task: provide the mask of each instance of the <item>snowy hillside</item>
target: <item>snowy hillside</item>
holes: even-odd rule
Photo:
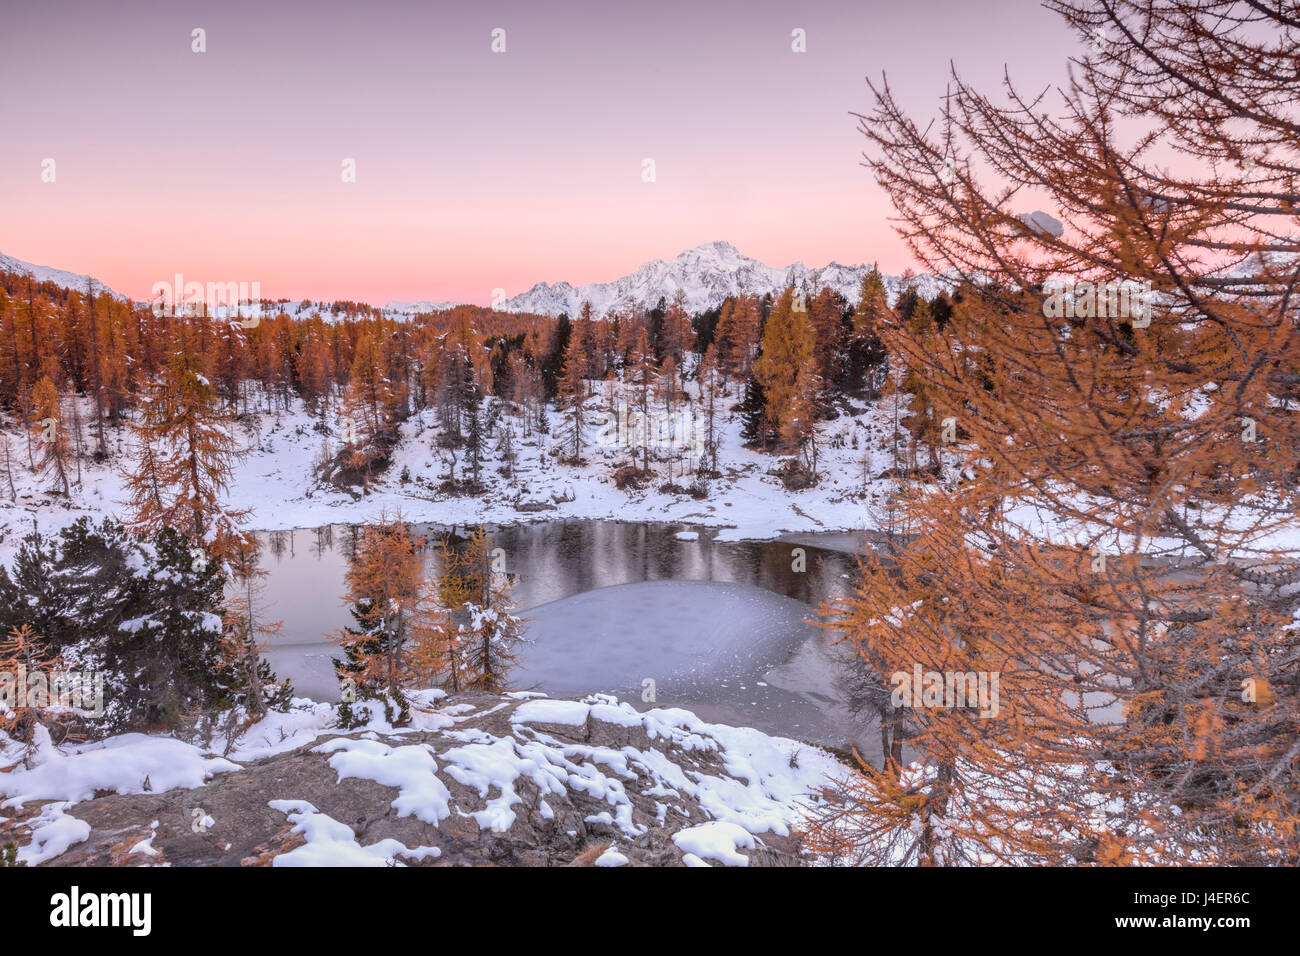
[[[38,282],[50,282],[63,288],[76,290],[85,293],[88,283],[92,283],[96,293],[107,291],[116,298],[124,301],[126,297],[116,292],[92,277],[63,270],[29,263],[0,253],[0,271],[11,272],[28,275]]]
[[[444,302],[433,302],[425,300],[410,302],[390,301],[383,308],[383,312],[399,316],[408,316],[446,310],[462,303],[448,301]]]
[[[347,492],[320,482],[312,465],[324,445],[337,451],[342,428],[336,412],[323,425],[295,399],[289,413],[250,412],[236,430],[241,446],[250,452],[235,471],[228,498],[233,507],[250,509],[249,527],[266,530],[372,519],[381,509],[400,510],[408,520],[450,524],[471,521],[507,523],[568,517],[660,521],[722,528],[725,539],[770,538],[784,533],[862,529],[875,524],[874,512],[891,484],[877,477],[891,465],[892,403],[886,400],[823,426],[819,484],[792,494],[772,472],[780,459],[743,447],[740,415],[729,408],[740,399],[734,387],[719,421],[721,476],[710,482],[707,497],[698,501],[683,487],[666,487],[666,483],[691,484],[686,451],[666,447],[651,456],[656,478],[643,488],[616,489],[610,475],[634,455],[627,446],[601,441],[602,413],[592,406],[583,465],[560,464],[562,416],[549,411],[552,434],[523,434],[516,420],[513,476],[503,477],[499,433],[488,438],[482,469],[489,488],[480,496],[447,496],[437,489],[451,467],[448,454],[438,447],[436,415],[431,408],[403,422],[389,468],[375,475],[365,493]],[[33,524],[54,531],[80,518],[124,513],[124,471],[135,458],[134,438],[127,428],[109,429],[109,459],[83,462],[68,499],[50,493],[50,481],[27,466],[25,433],[15,424],[0,431],[11,452],[8,469],[0,462],[0,560],[6,560]]]

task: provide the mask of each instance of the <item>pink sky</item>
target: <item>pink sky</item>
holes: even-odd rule
[[[945,87],[949,61],[990,90],[1006,65],[1025,87],[1057,82],[1080,45],[1056,18],[1031,0],[645,3],[244,2],[44,2],[9,6],[0,38],[0,73],[7,96],[6,136],[0,142],[0,252],[28,261],[90,274],[138,299],[179,271],[190,281],[258,281],[265,297],[369,300],[420,299],[488,302],[497,286],[514,296],[538,281],[607,282],[650,260],[719,238],[772,265],[877,262],[890,272],[910,265],[883,197],[859,159],[864,143],[849,112],[871,107],[864,79],[885,71],[909,108],[931,116]],[[205,29],[207,53],[191,53],[191,30]],[[341,182],[343,158],[356,159],[357,183]],[[506,30],[506,53],[491,53],[491,31]],[[790,50],[794,28],[806,30],[807,53]],[[642,182],[642,159],[655,160],[657,182]],[[56,160],[56,182],[40,181],[46,157]]]

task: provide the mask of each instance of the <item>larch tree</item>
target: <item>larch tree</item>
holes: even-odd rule
[[[350,447],[349,463],[352,467],[369,469],[374,454],[373,443],[388,430],[392,420],[395,399],[393,390],[374,331],[363,327],[358,337],[351,364],[351,373],[343,400],[344,440]]]
[[[857,302],[852,316],[849,349],[850,363],[861,368],[868,389],[873,396],[878,395],[885,383],[887,368],[885,351],[879,336],[879,330],[889,313],[888,298],[882,278],[877,268],[873,268],[862,278]]]
[[[271,686],[274,676],[267,661],[261,656],[268,641],[282,633],[283,621],[269,619],[265,597],[265,580],[270,573],[260,566],[259,547],[255,539],[250,538],[232,554],[228,562],[230,577],[230,592],[225,603],[225,637],[222,654],[238,675],[238,683],[245,691],[243,702],[251,719],[261,719],[272,704],[286,704],[291,696],[291,689],[287,683],[278,688]]]
[[[512,613],[508,579],[504,572],[494,571],[487,537],[483,528],[479,527],[456,555],[454,573],[461,579],[457,589],[466,598],[458,609],[458,644],[463,647],[463,686],[492,693],[500,693],[507,689],[509,673],[517,663],[525,621]]]
[[[701,470],[717,473],[718,469],[718,454],[720,443],[720,432],[718,420],[720,402],[724,394],[725,380],[718,363],[716,346],[710,345],[704,356],[698,377],[704,434],[702,439],[703,451]]]
[[[129,308],[125,305],[109,301],[107,315],[104,322],[104,343],[101,362],[102,372],[99,387],[103,397],[103,408],[109,423],[116,425],[120,423],[132,399],[133,377],[131,354],[133,350],[132,333]]]
[[[630,384],[635,385],[638,406],[636,424],[632,433],[625,441],[632,448],[634,461],[638,442],[642,452],[642,472],[649,473],[651,402],[651,397],[656,374],[655,358],[646,330],[642,328],[637,335],[630,358],[629,373]]]
[[[807,301],[809,319],[815,343],[814,356],[816,364],[815,370],[820,382],[819,391],[815,398],[819,409],[829,404],[831,398],[830,389],[843,380],[846,373],[848,330],[844,320],[848,305],[842,295],[827,287],[823,288]]]
[[[736,313],[737,305],[734,297],[728,296],[720,308],[719,317],[714,334],[714,340],[710,347],[715,350],[719,367],[726,375],[734,376],[739,372],[740,358],[742,351],[739,324]]]
[[[105,399],[103,386],[104,378],[104,367],[103,344],[101,332],[102,323],[96,308],[96,283],[88,277],[84,303],[87,314],[85,334],[87,345],[87,364],[88,372],[85,390],[90,393],[94,415],[94,429],[96,437],[96,455],[102,459],[107,453],[103,424]],[[111,302],[111,298],[106,294],[102,297],[105,303]]]
[[[585,380],[599,377],[596,350],[596,321],[592,316],[591,302],[584,302],[578,318],[574,323],[569,346],[570,355],[575,354],[580,357],[582,378]]]
[[[566,427],[563,439],[570,448],[569,459],[576,464],[581,460],[585,431],[585,420],[587,396],[587,387],[583,375],[586,360],[575,335],[569,346],[558,381],[558,390],[566,412]]]
[[[802,455],[811,480],[816,481],[818,458],[817,433],[818,399],[822,390],[822,380],[817,370],[817,361],[812,357],[808,357],[800,368],[795,378],[788,410],[780,424],[780,439],[783,446]]]
[[[11,695],[5,710],[0,715],[0,731],[13,739],[26,742],[28,746],[22,751],[22,762],[29,767],[36,762],[35,731],[38,725],[38,712],[45,706],[56,703],[50,695],[53,673],[62,663],[59,655],[51,651],[44,637],[34,632],[30,625],[24,623],[12,627],[7,634],[0,634],[0,673],[11,678],[22,669],[27,673],[26,695]]]
[[[789,285],[782,293],[766,323],[762,343],[762,350],[753,368],[755,378],[763,390],[768,420],[773,423],[782,442],[788,448],[792,447],[789,443],[801,435],[801,428],[791,428],[791,420],[796,416],[796,404],[800,399],[800,392],[812,386],[812,379],[806,374],[809,364],[814,358],[815,337],[806,308],[796,309],[795,289]]]
[[[199,357],[183,344],[171,356],[142,399],[140,416],[133,429],[137,452],[134,468],[126,474],[132,528],[141,535],[151,536],[167,526],[174,529],[216,561],[223,561],[247,544],[247,534],[241,527],[249,512],[228,507],[225,500],[236,464],[246,455],[234,433],[234,418],[221,406],[216,390],[204,373]]]
[[[443,533],[439,539],[436,577],[433,584],[431,611],[422,620],[422,630],[414,653],[420,671],[426,678],[455,693],[465,688],[467,675],[461,629],[463,607],[472,595],[471,583],[462,571],[462,559],[450,533]]]
[[[661,354],[663,358],[672,357],[675,366],[680,366],[686,353],[694,345],[695,335],[691,323],[691,317],[687,307],[685,292],[679,289],[665,311],[663,317],[661,337]]]
[[[675,402],[677,395],[680,390],[679,381],[678,364],[671,354],[666,354],[659,368],[656,385],[657,399],[664,407],[665,413],[670,419],[673,414]]]
[[[1063,863],[1202,862],[1294,865],[1300,858],[1300,639],[1294,620],[1300,557],[1293,543],[1300,471],[1300,423],[1293,401],[1300,358],[1296,179],[1300,169],[1299,87],[1294,68],[1300,21],[1281,5],[1211,0],[1051,0],[1079,36],[1081,56],[1056,108],[1008,89],[1009,103],[995,103],[955,75],[938,124],[914,123],[882,81],[861,129],[872,145],[868,162],[901,218],[901,232],[927,270],[956,278],[952,312],[941,325],[890,315],[881,330],[887,348],[926,388],[923,400],[952,419],[950,452],[961,460],[961,480],[909,489],[903,505],[915,534],[889,557],[869,556],[853,593],[827,607],[827,622],[891,690],[902,738],[923,759],[904,767],[892,743],[882,768],[868,767],[820,809],[809,843],[827,853],[868,863]],[[1170,149],[1186,158],[1171,168],[1161,157]],[[1048,202],[1061,218],[1034,210]]]
[[[70,493],[68,470],[71,452],[58,391],[49,375],[40,377],[32,391],[31,399],[33,412],[32,430],[37,450],[37,470],[52,480],[54,490],[66,496]]]
[[[356,551],[345,572],[346,592],[342,599],[348,604],[355,623],[329,635],[343,648],[343,657],[334,661],[341,684],[358,697],[383,701],[386,719],[400,724],[409,719],[409,703],[405,694],[411,677],[408,643],[420,635],[428,592],[421,553],[422,539],[415,539],[399,514],[391,517],[382,512],[374,521],[358,530]],[[341,715],[346,723],[357,719],[345,694]]]

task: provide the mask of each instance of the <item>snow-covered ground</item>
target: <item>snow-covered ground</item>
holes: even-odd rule
[[[512,424],[517,460],[511,479],[498,474],[500,425],[486,443],[481,479],[490,489],[481,497],[446,497],[435,490],[449,472],[448,452],[437,449],[435,410],[427,409],[403,423],[391,464],[361,496],[319,485],[312,465],[326,445],[332,453],[341,447],[342,425],[335,408],[323,423],[295,401],[289,412],[247,414],[237,429],[250,453],[236,466],[228,501],[231,508],[251,510],[248,527],[258,530],[315,527],[334,522],[365,522],[383,510],[400,511],[407,520],[451,525],[469,522],[511,523],[564,518],[596,518],[673,522],[723,528],[722,539],[771,538],[785,533],[872,528],[888,482],[863,481],[892,466],[893,412],[888,400],[820,425],[819,484],[803,491],[787,491],[773,471],[781,459],[742,447],[740,415],[728,410],[740,400],[735,385],[721,404],[719,468],[722,477],[709,481],[705,499],[659,491],[664,482],[690,486],[696,461],[665,449],[651,453],[655,479],[639,490],[618,490],[611,472],[632,460],[632,449],[598,440],[607,419],[604,385],[594,384],[582,465],[561,461],[564,424],[561,413],[550,411],[550,435],[524,435],[520,420],[504,414],[499,421]],[[0,471],[0,559],[6,561],[19,539],[35,525],[48,532],[71,523],[81,516],[125,515],[124,469],[133,463],[130,428],[108,429],[109,458],[103,465],[86,460],[72,470],[73,489],[69,500],[48,493],[51,482],[28,468],[27,438],[12,417],[4,422],[0,434],[8,443],[15,495],[11,501],[7,477]],[[465,450],[457,451],[456,477],[466,477]],[[93,440],[87,428],[83,440],[88,448]]]
[[[526,432],[520,417],[503,411],[492,434],[485,438],[480,477],[487,490],[479,496],[443,494],[438,485],[451,474],[451,453],[438,447],[437,411],[429,407],[404,422],[389,465],[363,490],[343,491],[317,480],[315,465],[324,451],[338,452],[345,430],[337,400],[324,416],[310,414],[296,398],[288,411],[267,412],[265,401],[254,394],[236,429],[248,453],[235,467],[227,500],[231,509],[248,509],[250,530],[314,528],[333,523],[364,523],[385,511],[410,521],[446,525],[473,523],[511,524],[574,518],[650,521],[718,529],[717,540],[770,539],[819,532],[818,547],[829,547],[830,532],[871,531],[886,521],[886,502],[897,482],[879,475],[907,462],[909,436],[898,425],[893,396],[869,404],[849,402],[853,412],[818,424],[818,483],[804,490],[788,491],[775,472],[783,458],[743,447],[739,386],[734,383],[718,405],[719,477],[707,479],[704,497],[660,489],[668,483],[685,490],[697,480],[698,448],[692,440],[652,443],[650,467],[655,476],[640,489],[619,490],[611,478],[617,468],[642,461],[640,450],[618,442],[611,408],[636,406],[635,389],[620,390],[611,403],[606,384],[592,382],[581,463],[568,462],[567,422],[561,409],[548,408],[549,433]],[[50,494],[52,481],[29,468],[29,439],[13,416],[0,417],[0,562],[8,562],[21,537],[34,527],[52,532],[82,517],[126,516],[124,470],[133,464],[133,438],[129,427],[107,428],[108,459],[101,464],[86,458],[70,467],[71,497]],[[1028,500],[1008,502],[1003,519],[1031,538],[1110,553],[1130,552],[1137,546]],[[1300,552],[1300,515],[1269,524],[1239,551],[1244,559],[1250,550]],[[657,422],[670,421],[680,436],[685,406],[693,429],[703,429],[696,384],[686,384],[692,403],[678,403],[671,416],[658,403],[650,409]],[[502,476],[501,430],[507,423],[512,431],[516,460],[510,477]],[[466,449],[456,450],[455,477],[468,478]],[[1159,537],[1142,545],[1152,553],[1178,546]],[[1252,521],[1251,502],[1241,501],[1239,521]],[[844,537],[848,550],[861,550],[861,535]],[[83,424],[82,447],[92,447],[90,429]],[[90,421],[88,403],[81,399],[80,421]],[[958,459],[944,455],[948,476]]]
[[[31,865],[52,860],[91,838],[91,826],[78,817],[78,804],[102,793],[139,794],[198,788],[218,775],[241,774],[249,761],[282,754],[320,741],[310,752],[324,756],[340,782],[349,778],[373,781],[397,791],[387,797],[398,818],[415,817],[430,840],[451,839],[446,821],[473,820],[482,835],[507,834],[522,814],[546,820],[552,804],[573,794],[607,808],[587,819],[598,830],[629,842],[647,834],[646,806],[658,807],[649,820],[669,829],[686,865],[748,865],[747,850],[768,834],[786,836],[800,823],[811,795],[845,776],[846,768],[823,750],[749,729],[710,724],[681,709],[657,709],[641,713],[607,695],[562,701],[535,694],[513,694],[481,706],[445,703],[441,691],[416,692],[412,726],[396,730],[379,717],[349,732],[338,731],[334,706],[297,699],[289,713],[272,714],[243,733],[226,756],[167,737],[132,733],[89,744],[54,747],[42,731],[24,767],[24,748],[0,733],[0,764],[18,764],[0,777],[0,824],[32,802],[50,801],[11,826],[20,841],[19,859]],[[306,841],[274,858],[274,865],[394,865],[443,855],[438,846],[408,846],[390,838],[362,846],[354,829],[300,798],[295,780],[276,777],[276,789],[256,796],[281,814]],[[555,739],[565,727],[577,730],[597,723],[642,742],[641,746],[574,744]],[[140,820],[152,833],[129,851],[154,856],[174,821]],[[693,772],[689,754],[712,752],[720,758],[715,773]],[[620,866],[628,860],[615,841],[595,863]],[[501,733],[484,732],[481,720],[508,707]],[[207,818],[203,824],[219,837],[222,820]],[[437,734],[403,742],[402,735]]]

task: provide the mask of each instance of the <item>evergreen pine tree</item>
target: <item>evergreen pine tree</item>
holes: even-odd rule
[[[404,691],[411,675],[408,669],[407,646],[423,613],[427,591],[419,548],[423,541],[414,539],[399,515],[391,518],[383,514],[359,532],[356,551],[346,571],[347,593],[355,626],[347,626],[332,636],[342,647],[344,656],[333,660],[341,682],[360,697],[382,701],[387,721],[396,725],[409,722],[409,703]],[[346,700],[339,713],[345,727],[356,718]]]
[[[742,400],[738,407],[742,419],[741,435],[747,444],[765,448],[769,447],[772,437],[772,428],[767,418],[765,390],[752,373],[746,381]]]
[[[465,444],[472,482],[476,488],[480,486],[480,476],[484,445],[484,419],[481,400],[475,387],[466,407],[466,418],[467,426]]]

